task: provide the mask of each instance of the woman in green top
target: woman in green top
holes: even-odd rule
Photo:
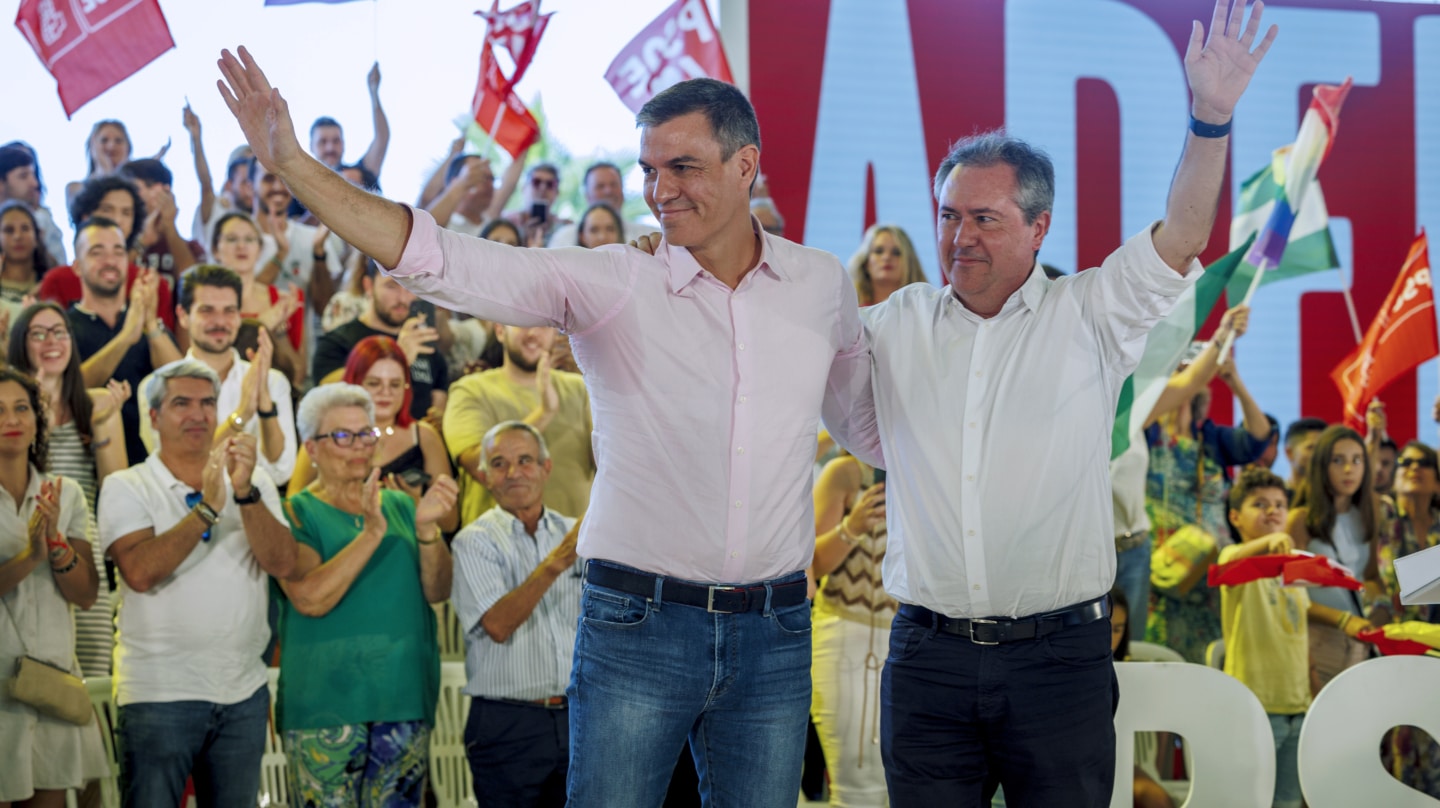
[[[422,498],[381,488],[373,460],[378,438],[370,394],[357,385],[333,384],[316,388],[301,401],[296,420],[298,433],[318,472],[314,483],[287,500],[287,514],[301,553],[295,578],[278,582],[283,594],[280,623],[281,663],[276,712],[289,765],[292,804],[303,806],[360,805],[421,806],[427,772],[428,744],[439,690],[439,661],[435,619],[429,604],[449,597],[452,560],[436,522],[453,508],[459,488],[449,476],[436,477]]]

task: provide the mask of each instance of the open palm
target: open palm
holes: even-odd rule
[[[228,50],[223,50],[218,64],[225,79],[216,82],[221,96],[239,124],[256,157],[262,165],[272,172],[279,173],[279,166],[303,154],[286,102],[277,90],[271,87],[264,73],[246,48],[238,47],[238,58]]]
[[[1237,0],[1227,15],[1228,0],[1216,0],[1208,36],[1198,21],[1194,22],[1184,61],[1187,79],[1194,98],[1194,115],[1203,121],[1217,124],[1228,121],[1255,71],[1277,35],[1279,29],[1272,24],[1257,46],[1255,42],[1265,4],[1259,0],[1255,3],[1248,23],[1242,29],[1245,1]]]

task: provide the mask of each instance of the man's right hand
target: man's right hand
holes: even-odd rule
[[[247,49],[242,46],[238,50],[238,58],[227,49],[222,51],[218,65],[225,79],[217,82],[221,96],[239,124],[255,156],[266,169],[283,176],[282,166],[305,156],[296,134],[287,104],[279,92],[271,87],[265,75]]]
[[[433,327],[426,324],[426,318],[422,315],[415,315],[406,320],[396,338],[397,342],[406,356],[409,363],[413,365],[420,356],[434,353],[435,349],[433,344],[438,338],[438,331]]]
[[[142,271],[131,285],[129,296],[129,300],[121,330],[131,344],[138,342],[142,339],[148,318],[147,291],[144,279],[147,271]]]
[[[232,440],[228,438],[219,442],[213,447],[202,473],[201,499],[218,514],[225,506],[225,477],[226,463]]]

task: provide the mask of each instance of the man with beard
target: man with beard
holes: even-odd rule
[[[411,415],[417,419],[425,418],[432,408],[444,412],[449,369],[442,353],[435,350],[438,332],[426,313],[413,313],[412,308],[417,300],[415,295],[388,276],[379,275],[374,262],[367,262],[362,286],[369,303],[367,309],[358,317],[325,333],[316,343],[312,368],[312,379],[318,384],[337,381],[353,347],[364,338],[376,335],[390,336],[397,341],[409,360],[412,391]]]
[[[315,227],[290,219],[287,214],[293,196],[283,181],[252,158],[248,167],[252,187],[253,216],[262,231],[262,245],[256,268],[256,279],[261,283],[273,284],[283,292],[297,286],[302,289],[316,314],[322,312],[334,289],[334,283],[341,273],[340,255],[344,244],[325,227]],[[318,265],[327,271],[318,273],[313,272]],[[317,301],[316,291],[323,293]]]
[[[127,297],[123,293],[128,262],[125,233],[115,221],[97,216],[79,225],[75,243],[76,256],[74,268],[82,284],[82,298],[67,310],[74,349],[82,359],[82,372],[88,387],[101,387],[110,379],[127,382],[137,394],[126,400],[121,410],[128,460],[132,465],[143,461],[148,453],[139,435],[138,394],[140,381],[155,368],[182,358],[157,313],[161,281],[151,270],[140,271]]]
[[[178,295],[179,323],[189,336],[190,347],[187,357],[200,361],[212,369],[221,381],[216,413],[221,417],[215,434],[217,443],[242,432],[258,439],[257,463],[271,478],[281,484],[290,478],[296,458],[297,444],[290,384],[283,373],[272,368],[273,344],[267,330],[260,330],[258,348],[247,362],[234,347],[240,324],[241,278],[231,270],[215,265],[201,265],[183,274]],[[156,449],[157,435],[149,420],[141,420],[141,438],[152,453]],[[150,380],[148,376],[138,389],[145,390]]]
[[[482,465],[482,438],[494,425],[507,421],[522,421],[542,433],[554,466],[543,497],[546,508],[579,518],[586,511],[596,468],[591,447],[591,417],[588,395],[581,375],[552,368],[552,351],[558,332],[551,327],[515,327],[496,324],[495,337],[505,348],[501,367],[466,376],[453,384],[442,430],[451,458],[468,473],[462,476],[461,521],[467,525],[495,505],[495,499],[486,486],[486,470]]]

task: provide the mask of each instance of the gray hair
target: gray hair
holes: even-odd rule
[[[702,112],[710,124],[714,139],[720,144],[722,161],[727,161],[741,148],[749,144],[760,148],[760,135],[757,118],[752,105],[742,92],[733,85],[712,78],[698,78],[679,82],[657,94],[644,104],[636,117],[637,127],[654,127],[693,112]]]
[[[940,203],[943,185],[955,167],[961,165],[983,168],[1004,164],[1012,167],[1015,173],[1017,190],[1015,202],[1024,215],[1027,224],[1033,223],[1040,214],[1052,210],[1054,198],[1054,168],[1046,152],[997,130],[966,137],[955,143],[940,165],[934,180],[934,196]]]
[[[368,421],[373,425],[375,419],[373,402],[368,392],[361,386],[342,382],[317,386],[304,396],[299,405],[295,416],[297,435],[301,442],[307,441],[315,437],[326,414],[332,409],[339,407],[359,407],[364,410]]]
[[[150,409],[159,410],[164,400],[170,379],[179,378],[192,378],[203,379],[211,383],[215,396],[219,396],[221,383],[219,377],[213,369],[198,360],[190,358],[184,358],[166,364],[152,373],[143,392]]]
[[[481,440],[481,454],[479,463],[482,468],[487,464],[489,454],[493,449],[495,441],[503,434],[513,431],[521,431],[526,432],[536,441],[539,450],[538,459],[542,462],[550,458],[547,445],[539,430],[527,423],[515,419],[498,423],[487,431]]]

